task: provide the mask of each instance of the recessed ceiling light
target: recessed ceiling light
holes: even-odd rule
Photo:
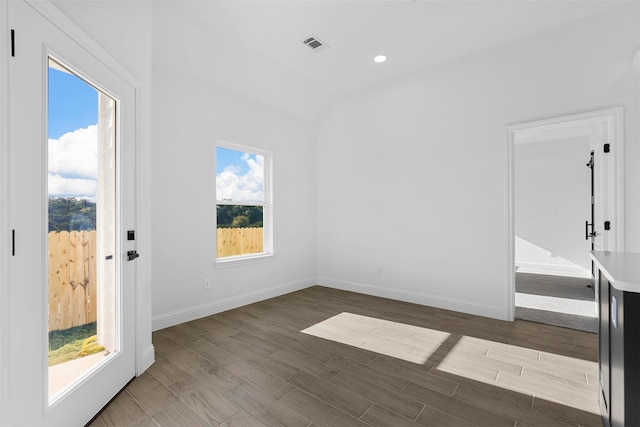
[[[379,55],[374,57],[374,61],[377,63],[382,63],[386,61],[387,59],[388,58],[384,55]]]

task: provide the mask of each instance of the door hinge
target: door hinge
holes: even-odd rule
[[[604,148],[604,153],[609,153],[610,151],[610,145],[611,144],[607,143],[605,145],[604,143],[603,150]]]
[[[11,56],[14,57],[15,57],[15,30],[13,29],[11,29]]]
[[[611,222],[609,221],[605,221],[604,224],[604,230],[609,231],[611,228]]]

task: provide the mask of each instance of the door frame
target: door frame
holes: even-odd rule
[[[624,251],[624,126],[623,122],[624,112],[623,107],[611,108],[510,125],[506,129],[507,137],[506,158],[507,170],[507,193],[506,204],[507,228],[506,232],[508,252],[505,269],[507,277],[506,312],[509,321],[514,321],[515,317],[515,199],[514,150],[516,137],[527,132],[538,131],[549,129],[557,129],[570,126],[603,123],[607,124],[607,141],[612,147],[610,154],[613,167],[610,169],[609,178],[614,189],[613,206],[615,217],[611,219],[617,225],[612,231],[615,235],[615,251]]]
[[[7,196],[8,174],[8,97],[9,80],[8,74],[10,51],[10,41],[8,23],[8,1],[0,0],[0,145],[0,167],[3,172],[0,175],[0,306],[0,378],[9,378],[10,373],[9,360],[9,330],[10,311],[8,281],[8,257],[10,253],[11,238],[8,221],[8,203]],[[9,381],[0,381],[0,426],[9,425]]]
[[[136,249],[143,248],[142,255],[136,262],[134,277],[135,343],[134,349],[136,363],[135,372],[138,377],[154,362],[154,349],[151,342],[150,261],[151,246],[149,237],[140,232],[141,225],[149,233],[145,224],[149,219],[149,204],[140,200],[140,194],[148,193],[148,180],[141,181],[149,171],[147,162],[142,162],[140,154],[143,150],[141,146],[145,142],[141,137],[141,111],[140,107],[142,82],[117,61],[114,57],[87,34],[76,24],[48,0],[20,0],[27,4],[76,42],[80,46],[133,88],[135,101],[135,134],[134,149],[135,181],[134,192],[136,243]],[[8,137],[10,124],[8,107],[9,81],[8,72],[11,53],[10,49],[11,43],[7,0],[0,0],[0,139],[0,166],[3,170],[0,174],[0,259],[0,378],[8,378],[10,373],[9,358],[9,325],[12,314],[8,303],[10,293],[7,268],[11,250],[11,234],[8,221],[8,189],[9,171],[8,158],[9,142]],[[0,425],[7,425],[10,419],[9,394],[9,381],[0,381]]]

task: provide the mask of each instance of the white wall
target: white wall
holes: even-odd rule
[[[182,24],[171,11],[171,5],[161,3],[154,5],[153,64],[153,186],[151,196],[153,205],[152,228],[154,265],[153,274],[153,323],[155,329],[164,327],[305,287],[314,283],[316,274],[315,140],[314,128],[305,122],[225,91],[224,82],[195,77],[190,71],[193,63],[176,59],[176,52],[191,41],[189,32],[176,31]],[[216,139],[272,151],[273,157],[274,243],[275,258],[263,263],[220,269],[215,269],[215,167],[214,158]],[[204,290],[204,278],[212,279],[212,289]],[[200,53],[215,58],[216,52],[212,50]]]
[[[508,293],[507,202],[507,158],[505,129],[506,125],[622,105],[625,109],[625,144],[626,250],[640,251],[639,207],[638,72],[630,63],[638,47],[638,4],[632,4],[607,13],[529,37],[353,95],[334,106],[319,126],[317,151],[318,259],[319,283],[496,317],[508,319],[509,297]]]
[[[588,254],[591,242],[585,239],[585,221],[590,219],[590,169],[585,166],[589,159],[590,141],[588,137],[563,139],[516,145],[514,149],[515,188],[515,259],[518,271],[534,273],[563,275],[583,277],[590,274],[591,262]]]

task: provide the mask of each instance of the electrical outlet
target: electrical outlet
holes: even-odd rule
[[[205,278],[204,285],[204,289],[210,289],[211,287],[211,280],[207,278],[206,280]]]

